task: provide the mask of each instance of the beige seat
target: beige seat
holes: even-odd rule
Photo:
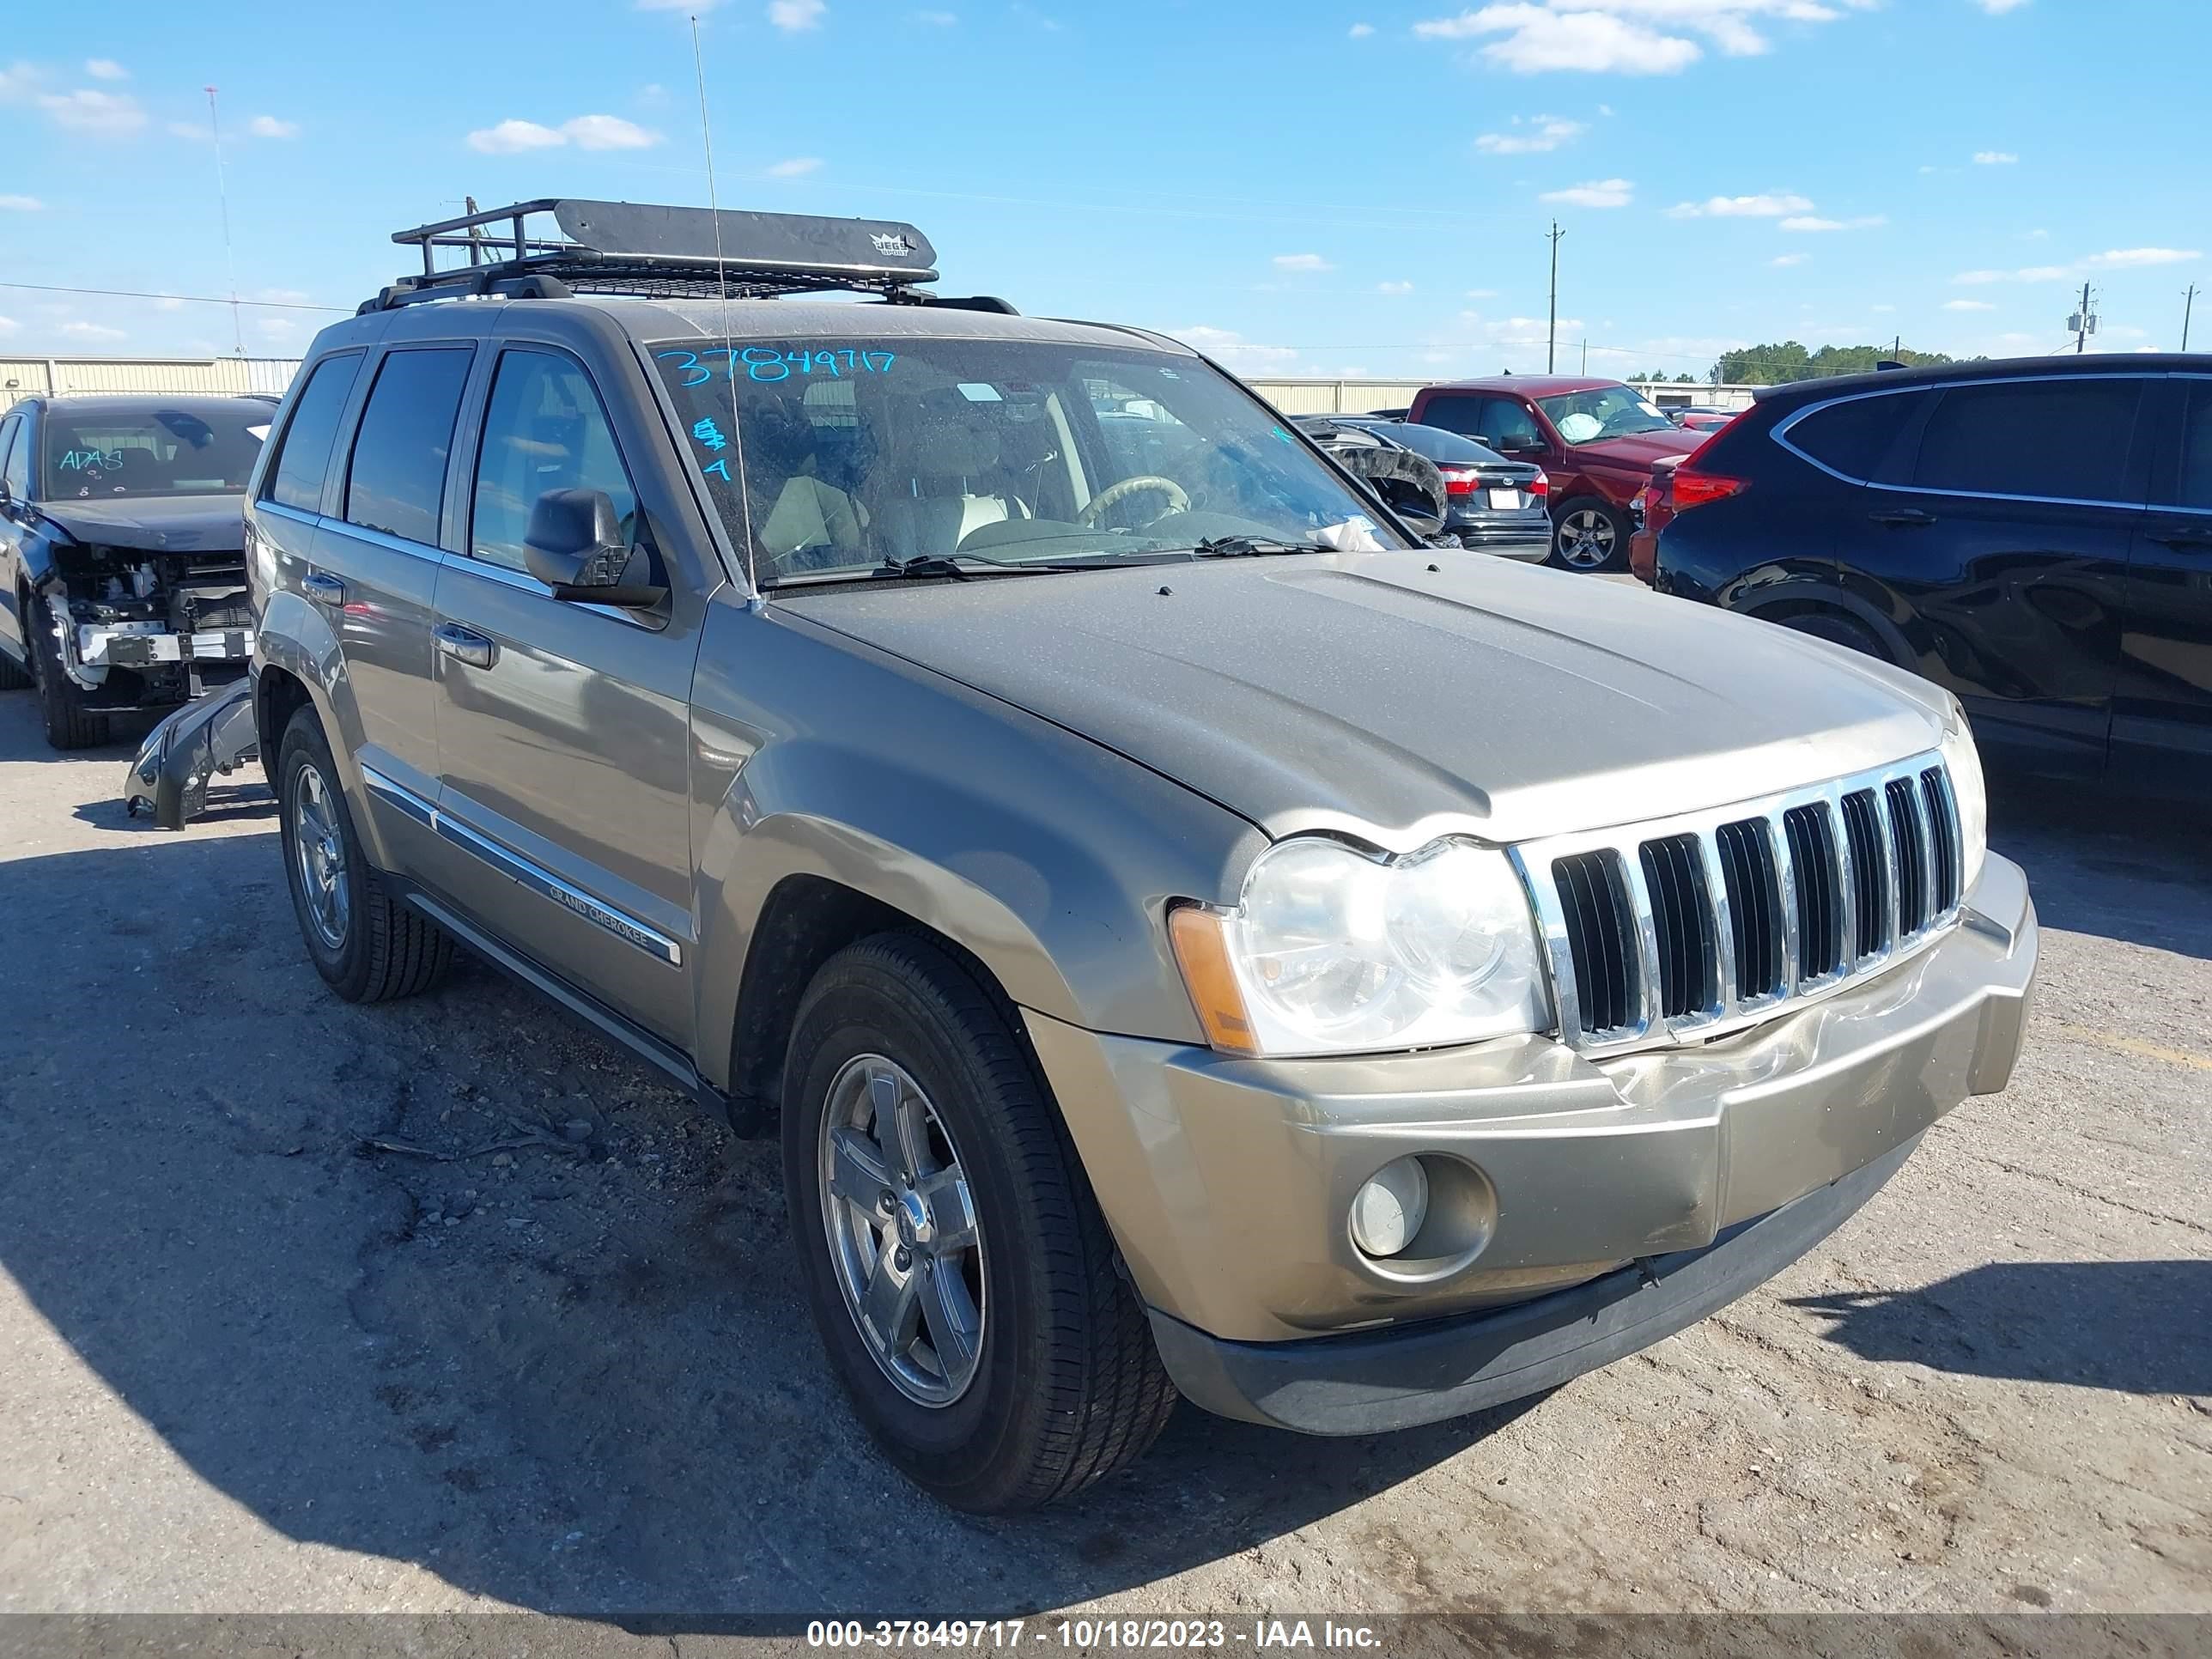
[[[804,565],[810,562],[842,563],[862,556],[866,511],[849,495],[808,474],[788,477],[762,526],[759,544],[771,559],[787,565]],[[818,556],[814,561],[794,556],[809,553]]]
[[[883,501],[874,521],[878,544],[888,557],[902,559],[924,555],[947,556],[957,550],[963,538],[980,526],[1032,516],[1030,507],[1006,486],[1000,466],[1000,441],[996,428],[963,400],[957,407],[926,403],[917,410],[895,476],[903,491]]]

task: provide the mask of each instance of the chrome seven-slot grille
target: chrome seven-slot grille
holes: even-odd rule
[[[1736,1028],[1886,967],[1926,944],[1958,920],[1965,853],[1951,782],[1938,757],[1929,754],[1899,764],[1711,812],[1526,844],[1514,849],[1544,932],[1563,1040],[1584,1052],[1603,1053]]]

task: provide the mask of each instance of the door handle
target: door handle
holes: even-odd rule
[[[1872,522],[1894,527],[1920,527],[1930,526],[1936,522],[1935,515],[1915,507],[1875,511],[1869,515]]]
[[[2150,532],[2150,539],[2170,547],[2212,547],[2212,523],[2197,523],[2164,525]]]
[[[493,666],[498,656],[498,647],[491,639],[465,628],[448,623],[438,625],[434,633],[439,651],[471,666],[486,669]]]
[[[346,592],[345,583],[337,577],[319,572],[313,572],[302,578],[301,586],[309,599],[315,604],[331,606],[343,605]]]

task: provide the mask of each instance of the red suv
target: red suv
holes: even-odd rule
[[[1550,477],[1553,535],[1550,564],[1591,572],[1624,568],[1632,527],[1630,503],[1660,461],[1679,459],[1698,447],[1709,434],[1680,429],[1640,393],[1619,381],[1583,377],[1504,376],[1431,386],[1415,395],[1407,419],[1462,433],[1512,459],[1539,464]]]

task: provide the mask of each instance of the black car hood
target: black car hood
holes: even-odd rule
[[[156,552],[188,553],[239,551],[243,548],[242,493],[217,495],[139,496],[37,502],[37,512],[80,542]]]

